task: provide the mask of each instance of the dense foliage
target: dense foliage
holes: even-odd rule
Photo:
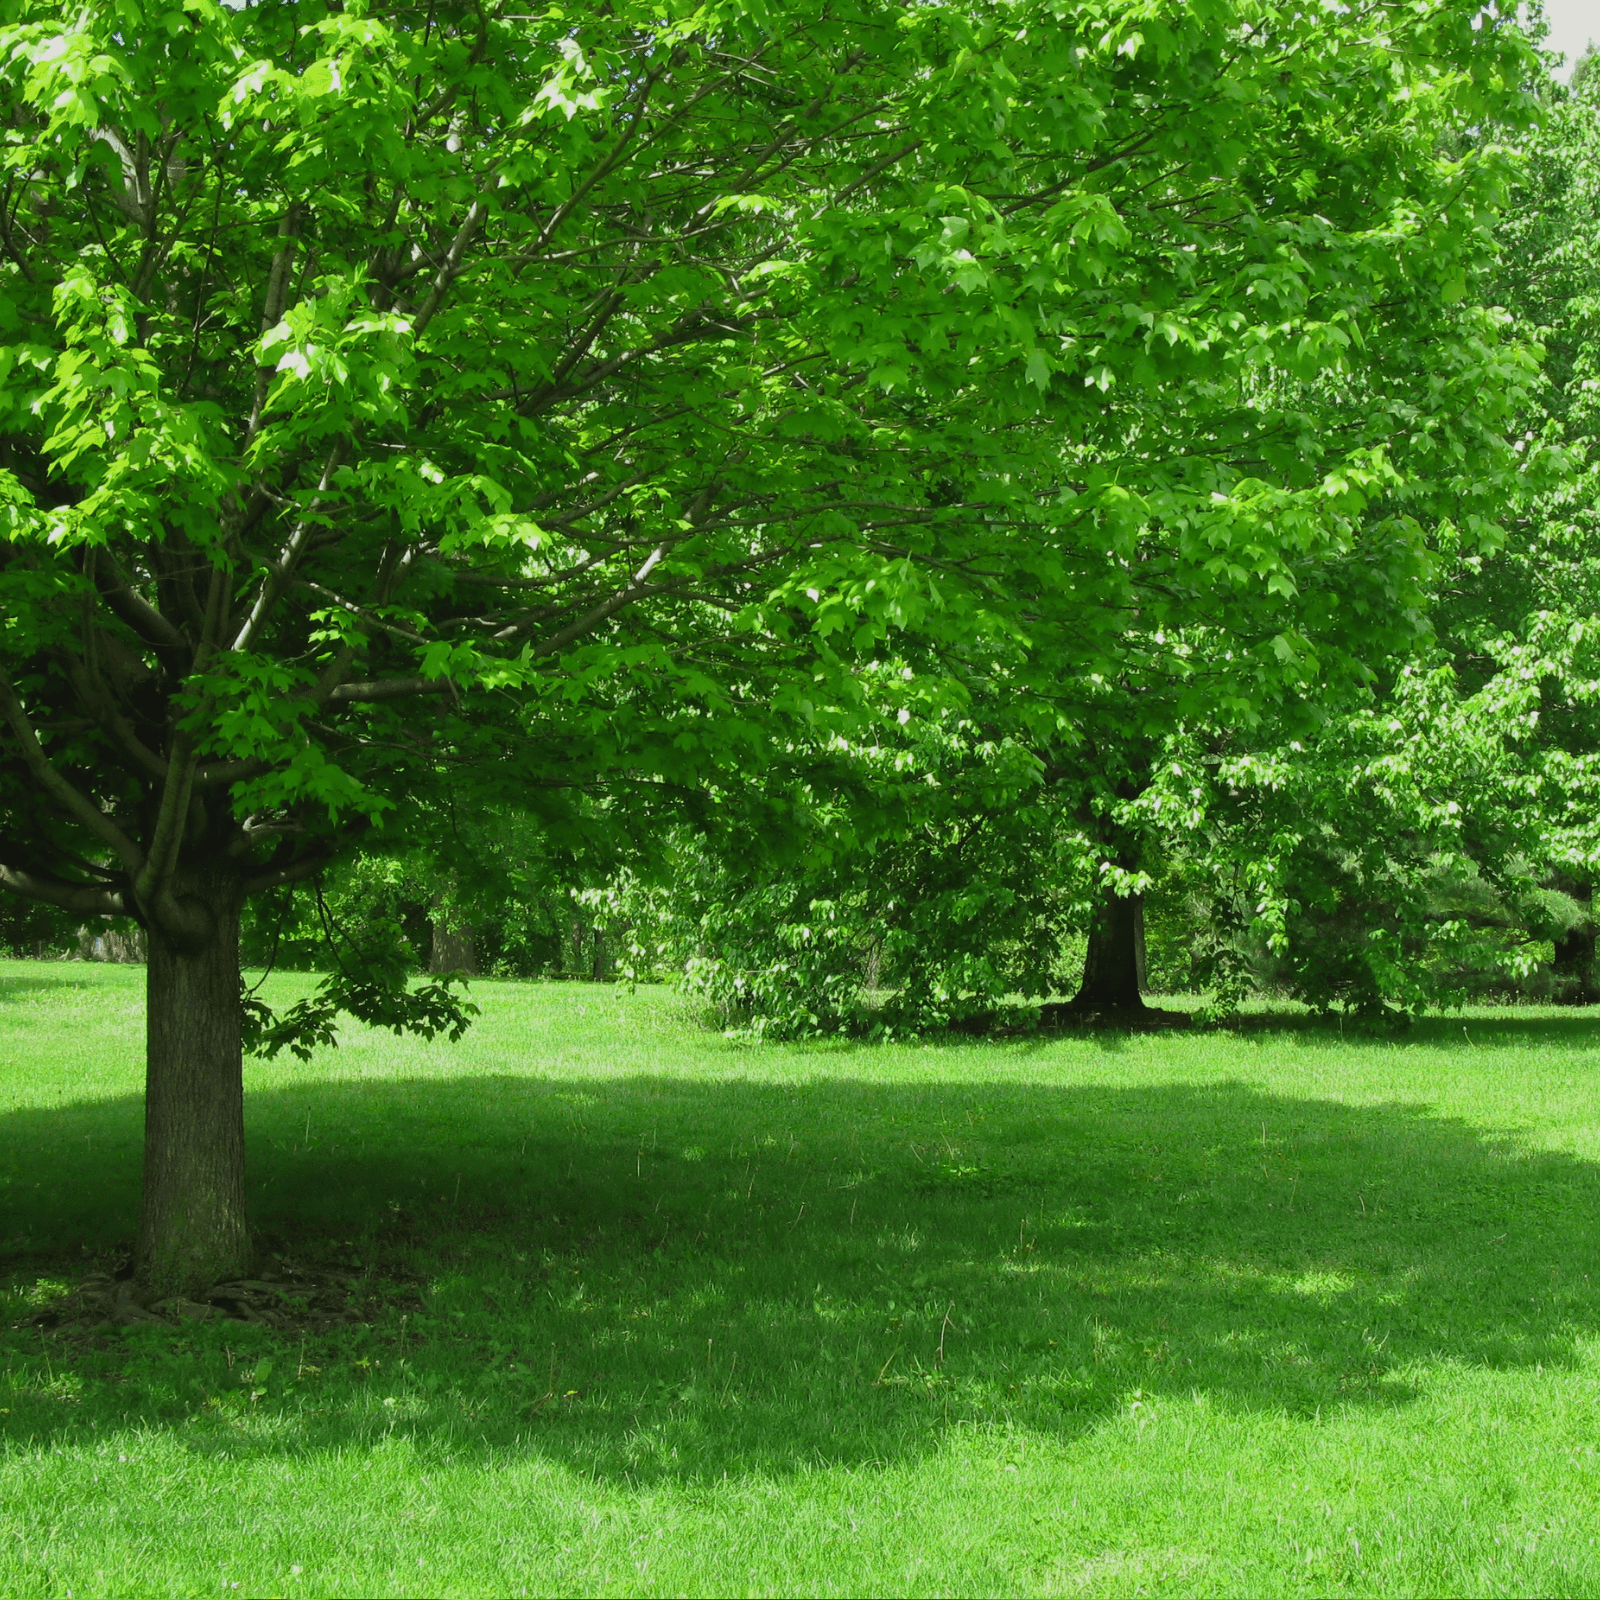
[[[6,622],[7,880],[14,889],[204,938],[195,873],[245,893],[309,875],[375,825],[394,829],[440,788],[518,800],[616,770],[750,783],[770,751],[864,694],[852,663],[896,627],[1071,746],[1110,688],[1176,716],[1241,717],[1416,630],[1439,496],[1475,529],[1504,476],[1499,424],[1526,378],[1526,360],[1475,301],[1503,164],[1490,146],[1447,157],[1439,141],[1464,119],[1517,120],[1527,56],[1515,33],[1449,5],[1409,17],[1284,6],[788,12],[780,29],[735,6],[669,20],[614,7],[574,21],[476,9],[385,14],[273,3],[10,15]]]

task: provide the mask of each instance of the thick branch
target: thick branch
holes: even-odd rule
[[[332,858],[331,852],[319,852],[282,867],[268,870],[245,880],[244,892],[247,896],[267,889],[305,880],[325,868]]]
[[[30,872],[0,863],[0,885],[22,897],[85,915],[107,915],[126,914],[127,909],[121,892],[91,885],[81,885]]]
[[[0,673],[0,711],[18,743],[24,763],[45,791],[114,852],[130,875],[135,875],[144,867],[144,860],[136,845],[97,807],[64,778],[51,763],[43,750],[8,677]]]
[[[165,893],[164,882],[176,863],[187,821],[192,786],[198,763],[191,737],[180,733],[175,741],[164,784],[154,832],[143,868],[134,875],[134,892],[141,902],[153,901]]]
[[[206,791],[259,776],[270,769],[270,763],[257,757],[223,762],[198,768],[195,774],[192,787],[196,791]]]
[[[453,685],[448,678],[431,679],[413,677],[409,678],[347,683],[336,687],[328,698],[334,704],[354,702],[378,702],[420,694],[450,693]]]
[[[147,602],[132,586],[115,562],[108,550],[100,550],[92,572],[99,591],[113,612],[149,645],[162,649],[187,650],[186,642],[180,631],[158,610]]]

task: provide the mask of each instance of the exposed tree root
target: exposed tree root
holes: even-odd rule
[[[256,1276],[219,1282],[200,1300],[173,1297],[151,1301],[142,1292],[129,1271],[91,1273],[77,1288],[28,1320],[30,1325],[45,1330],[78,1331],[107,1326],[177,1326],[186,1322],[221,1321],[251,1323],[294,1332],[319,1332],[339,1326],[372,1321],[397,1304],[392,1292],[379,1296],[377,1283],[363,1273],[349,1268],[303,1266],[280,1258],[263,1265]],[[408,1286],[403,1296],[421,1305],[416,1293]]]
[[[1048,1004],[1040,1008],[1039,1025],[1042,1029],[1090,1028],[1129,1031],[1158,1031],[1189,1028],[1194,1023],[1190,1013],[1141,1005],[1137,1007],[1102,1007],[1074,1002]]]

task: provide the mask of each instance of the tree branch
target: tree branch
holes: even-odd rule
[[[330,703],[378,702],[420,694],[451,693],[452,684],[449,678],[430,679],[413,677],[409,678],[347,683],[334,688],[329,697]]]
[[[481,193],[473,202],[436,274],[428,298],[413,320],[411,329],[413,344],[419,341],[441,305],[445,295],[462,270],[462,260],[469,245],[487,213],[487,203]]]
[[[294,527],[276,562],[269,567],[256,600],[231,646],[232,651],[245,651],[251,647],[280,595],[291,578],[309,539],[315,515],[321,505],[333,475],[337,470],[348,448],[347,438],[340,438],[331,448],[315,494],[306,506],[304,514]]]
[[[102,811],[83,795],[58,772],[45,754],[8,677],[0,672],[0,711],[17,741],[25,764],[44,790],[113,851],[132,877],[146,864],[138,848]]]
[[[332,852],[320,852],[280,868],[271,869],[245,880],[244,892],[247,896],[266,889],[304,880],[322,870],[332,858]]]
[[[141,902],[153,902],[165,895],[164,881],[176,863],[187,821],[193,781],[198,765],[191,736],[180,733],[175,741],[163,788],[154,832],[144,866],[133,878],[134,893]]]
[[[93,574],[96,586],[111,610],[147,644],[158,649],[187,650],[184,636],[159,610],[152,606],[132,587],[131,582],[116,563],[108,548],[101,548],[97,553]]]
[[[552,654],[579,638],[654,586],[646,585],[645,580],[668,548],[664,544],[656,547],[623,588],[570,625],[531,649],[532,656]],[[523,630],[519,624],[494,636],[498,639],[513,637]]]
[[[71,884],[66,881],[12,867],[0,862],[0,885],[22,897],[86,915],[107,915],[128,914],[122,892],[90,885]]]
[[[659,66],[647,73],[638,93],[637,103],[627,128],[611,151],[589,174],[554,212],[531,246],[524,251],[517,263],[518,267],[538,258],[551,238],[589,192],[616,168],[640,129],[652,92],[666,69]]]
[[[272,260],[259,337],[264,338],[281,320],[287,297],[289,271],[299,231],[301,206],[293,202],[288,208],[279,229],[280,245]],[[244,443],[246,450],[259,431],[264,406],[274,369],[257,364],[252,409],[245,432]]]
[[[194,776],[192,787],[194,791],[205,791],[258,776],[270,770],[270,763],[258,758],[251,758],[223,762],[198,768]]]
[[[139,738],[131,721],[117,710],[97,673],[92,676],[86,664],[70,657],[66,661],[66,670],[79,699],[89,711],[93,720],[134,765],[158,780],[165,780],[168,763]]]

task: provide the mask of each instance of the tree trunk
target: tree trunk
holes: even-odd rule
[[[863,988],[870,993],[878,991],[882,963],[883,939],[881,935],[874,938],[868,946],[863,975]]]
[[[473,977],[477,972],[475,933],[471,921],[451,920],[448,913],[436,913],[432,923],[432,941],[429,964],[430,973],[460,972]]]
[[[152,1295],[199,1297],[214,1283],[248,1273],[251,1253],[245,1206],[239,943],[240,892],[237,879],[226,873],[181,872],[174,892],[210,926],[208,937],[177,942],[156,926],[149,930],[147,977],[147,1074],[143,1204],[137,1252],[138,1278]]]
[[[1558,982],[1557,1003],[1589,1005],[1600,1001],[1600,987],[1596,981],[1597,934],[1594,924],[1587,920],[1554,941],[1552,968]],[[1573,897],[1587,904],[1592,898],[1592,887],[1584,886],[1572,891]]]
[[[143,930],[138,928],[126,930],[85,926],[78,929],[76,934],[77,958],[84,961],[116,963],[144,963],[147,958],[147,941]]]
[[[1109,896],[1102,901],[1090,929],[1083,978],[1078,992],[1070,1004],[1072,1010],[1082,1012],[1146,1010],[1141,993],[1145,978],[1145,959],[1142,893],[1127,897]]]

